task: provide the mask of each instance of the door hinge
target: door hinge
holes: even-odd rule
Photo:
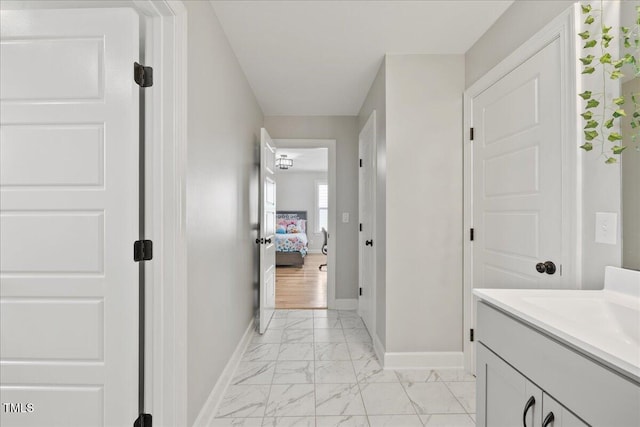
[[[469,340],[472,342],[474,342],[474,329],[470,329]]]
[[[359,291],[359,295],[362,296],[363,292],[362,288],[360,286]]]
[[[363,159],[359,159],[359,167],[363,167]]]
[[[138,262],[141,261],[145,261],[152,260],[153,252],[153,245],[151,240],[139,240],[134,242],[134,261]]]
[[[469,232],[470,237],[470,241],[474,241],[474,228],[470,228],[470,234]]]
[[[470,129],[470,140],[473,141],[474,139],[474,129],[472,126]]]
[[[144,88],[147,87],[151,87],[153,84],[153,68],[149,66],[144,66],[134,61],[134,80],[139,86]]]
[[[143,413],[138,415],[140,416],[135,420],[133,427],[152,427],[152,415]]]
[[[359,231],[362,232],[363,230],[363,224],[361,223],[359,223]]]

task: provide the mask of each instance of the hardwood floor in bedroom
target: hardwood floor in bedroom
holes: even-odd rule
[[[326,263],[327,255],[317,254],[306,254],[304,267],[276,267],[276,309],[322,309],[327,307],[327,277],[326,266],[321,271],[317,268],[321,264]]]

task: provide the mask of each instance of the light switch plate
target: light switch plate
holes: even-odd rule
[[[617,243],[617,213],[600,212],[596,212],[595,229],[595,242],[614,245]]]
[[[342,215],[342,222],[344,223],[348,223],[349,221],[349,212],[343,212]]]

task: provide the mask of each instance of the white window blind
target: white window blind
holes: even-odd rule
[[[316,232],[321,232],[322,228],[328,229],[328,184],[323,182],[316,183],[316,191],[317,199],[316,197],[317,215],[317,228]]]

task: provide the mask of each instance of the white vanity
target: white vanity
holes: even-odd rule
[[[477,378],[477,425],[483,427],[570,427],[577,426],[632,427],[640,426],[640,272],[611,267],[606,267],[605,286],[602,291],[564,290],[477,289],[473,292],[477,298],[476,366]]]

